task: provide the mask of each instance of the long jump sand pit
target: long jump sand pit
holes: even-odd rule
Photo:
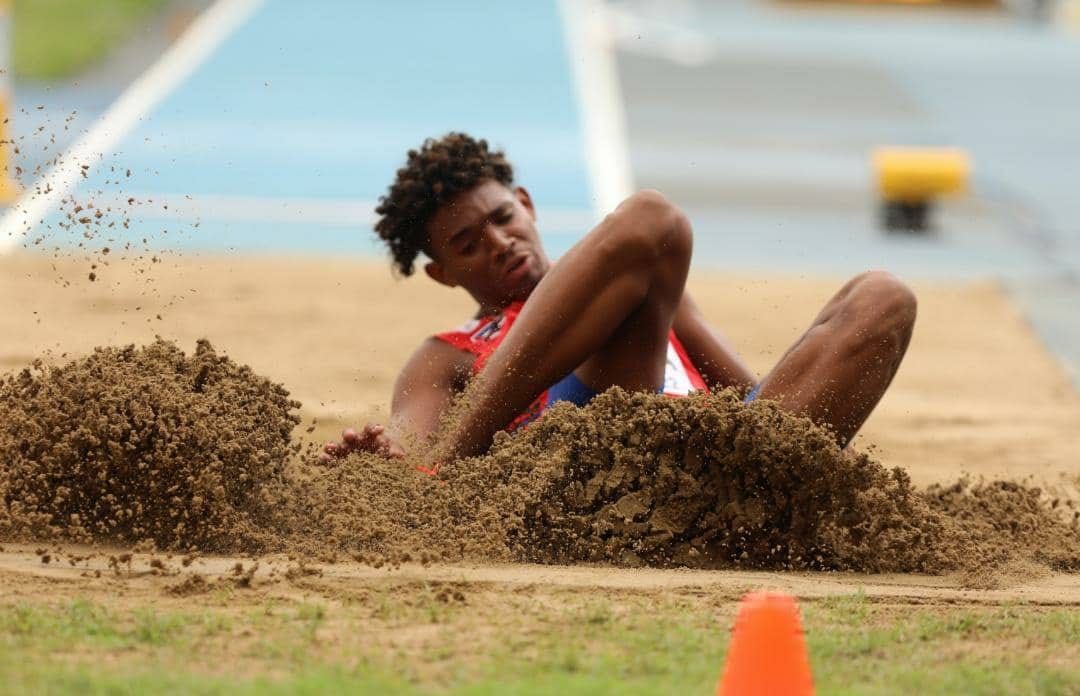
[[[509,612],[543,622],[535,607],[580,607],[583,600],[608,602],[629,617],[640,602],[697,608],[725,620],[729,601],[752,587],[784,588],[809,601],[852,595],[883,606],[1064,606],[1080,605],[1080,537],[1076,525],[1080,464],[1075,455],[1080,398],[994,284],[916,285],[921,313],[907,362],[857,444],[861,456],[840,454],[821,431],[764,403],[744,408],[732,394],[676,401],[613,393],[580,411],[564,406],[519,437],[502,439],[488,456],[448,466],[438,483],[401,466],[358,456],[330,468],[310,464],[311,443],[333,438],[342,425],[384,418],[391,382],[406,354],[425,336],[468,317],[468,302],[425,281],[394,282],[383,266],[353,261],[215,257],[168,260],[147,274],[120,264],[98,269],[92,282],[77,260],[24,255],[0,259],[0,290],[7,298],[0,366],[12,372],[1,389],[0,441],[6,508],[0,568],[9,602],[90,598],[116,610],[142,605],[253,607],[319,598],[409,651],[423,652],[439,641],[423,620],[380,617],[378,606],[432,606],[451,611],[456,630],[497,633]],[[696,275],[689,290],[761,373],[800,333],[840,280]]]

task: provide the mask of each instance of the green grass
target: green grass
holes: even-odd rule
[[[125,37],[154,10],[162,6],[165,0],[15,0],[12,4],[12,57],[14,73],[17,77],[39,80],[55,80],[73,76],[105,56],[110,48]]]
[[[54,605],[17,603],[0,607],[0,688],[14,692],[115,694],[140,693],[372,693],[523,694],[568,693],[712,693],[722,666],[732,620],[733,601],[710,605],[677,597],[562,598],[552,607],[524,599],[515,608],[486,614],[483,606],[453,605],[413,592],[330,607],[318,601],[288,602],[281,600],[240,607],[211,597],[210,605],[184,611],[158,610],[149,605],[119,610],[83,600]],[[815,682],[820,694],[962,693],[1076,694],[1080,679],[1080,611],[1026,606],[960,607],[886,606],[857,595],[802,604]],[[426,636],[410,646],[410,634]]]

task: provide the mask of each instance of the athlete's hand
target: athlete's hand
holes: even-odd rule
[[[399,444],[386,434],[384,426],[377,424],[367,424],[359,434],[354,428],[348,428],[343,431],[341,442],[336,443],[332,442],[325,444],[320,459],[327,461],[344,457],[353,452],[366,452],[383,455],[388,458],[401,458],[405,456],[405,451]]]

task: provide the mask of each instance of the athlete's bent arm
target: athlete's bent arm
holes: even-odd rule
[[[469,377],[472,358],[445,342],[432,338],[424,342],[413,354],[396,380],[388,425],[368,424],[359,432],[351,428],[344,430],[341,443],[327,443],[324,448],[325,458],[342,457],[353,451],[367,451],[393,458],[403,457],[409,447],[425,441],[438,428],[441,416],[451,402],[453,396],[463,388]]]
[[[756,385],[757,380],[754,374],[738,355],[728,340],[704,318],[699,308],[688,293],[684,291],[674,317],[673,326],[676,335],[686,350],[692,362],[699,370],[710,388],[736,387],[749,389]]]

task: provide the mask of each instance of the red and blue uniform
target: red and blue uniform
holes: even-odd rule
[[[521,300],[505,307],[499,315],[470,320],[456,330],[437,334],[435,337],[459,349],[474,354],[473,373],[478,373],[509,331],[524,305]],[[700,373],[691,361],[675,333],[670,331],[663,385],[658,391],[672,397],[684,396],[695,390],[707,391],[707,386]],[[534,420],[547,408],[558,401],[568,401],[584,407],[598,392],[583,383],[571,372],[540,394],[526,410],[511,422],[507,429],[513,430]]]

